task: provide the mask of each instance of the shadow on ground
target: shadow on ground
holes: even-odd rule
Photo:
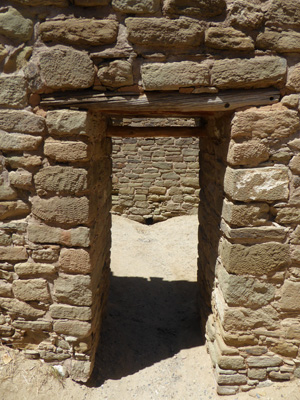
[[[164,359],[171,357],[181,350],[204,344],[204,340],[200,330],[200,324],[196,308],[197,283],[185,281],[165,281],[160,278],[147,279],[138,277],[118,277],[112,276],[110,292],[106,316],[103,323],[100,343],[97,352],[95,366],[90,382],[90,386],[99,386],[108,379],[118,379],[134,373]]]

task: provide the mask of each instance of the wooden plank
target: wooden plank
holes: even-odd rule
[[[215,94],[183,94],[176,92],[149,92],[141,95],[124,93],[111,93],[77,92],[54,95],[42,98],[41,105],[45,107],[74,107],[86,109],[93,109],[108,114],[114,114],[114,115],[127,113],[137,115],[143,114],[158,115],[180,114],[180,115],[205,112],[213,112],[228,111],[247,106],[259,106],[273,104],[279,101],[280,97],[279,90],[270,88],[272,89],[243,90],[235,91],[237,90],[226,91]]]
[[[206,129],[202,127],[141,127],[119,126],[110,126],[107,130],[106,136],[111,137],[194,137],[202,137],[207,135]]]

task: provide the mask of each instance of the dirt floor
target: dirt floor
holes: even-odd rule
[[[217,396],[215,391],[216,387],[208,354],[199,331],[199,324],[196,308],[197,216],[179,217],[151,226],[147,226],[119,217],[113,216],[113,225],[112,270],[111,290],[106,318],[104,322],[101,342],[98,350],[94,372],[91,381],[88,385],[81,385],[59,375],[56,370],[40,361],[25,360],[21,354],[4,347],[0,347],[0,400],[129,400],[133,399],[144,400],[174,399],[179,400],[204,400],[213,399],[236,400],[256,399],[271,400],[300,400],[300,382],[277,384],[232,396]]]

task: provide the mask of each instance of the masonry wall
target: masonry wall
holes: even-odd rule
[[[207,336],[220,394],[230,394],[299,376],[299,311],[300,297],[299,180],[300,4],[291,0],[220,0],[210,1],[148,0],[132,1],[104,0],[3,0],[0,11],[0,140],[1,162],[0,199],[0,335],[4,343],[20,348],[26,347],[28,355],[64,365],[75,380],[87,380],[91,372],[108,285],[110,233],[111,165],[111,142],[105,135],[107,120],[97,112],[70,109],[66,106],[61,110],[43,106],[43,97],[65,95],[74,96],[106,93],[146,98],[150,91],[172,95],[173,91],[195,95],[195,101],[204,93],[209,93],[213,102],[224,90],[243,89],[246,99],[248,89],[275,88],[281,93],[280,103],[270,106],[258,107],[238,109],[234,112],[205,115],[209,128],[209,137],[201,142],[200,169],[199,287],[204,325],[208,314]]]

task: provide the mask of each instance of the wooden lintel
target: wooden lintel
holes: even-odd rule
[[[166,115],[179,113],[181,115],[195,113],[228,111],[247,106],[256,106],[269,105],[278,102],[280,98],[280,94],[278,89],[269,89],[245,90],[237,90],[225,91],[214,94],[184,94],[176,92],[149,92],[141,95],[121,93],[107,93],[81,92],[66,93],[44,97],[41,102],[41,106],[58,108],[65,107],[76,107],[80,109],[92,109],[107,114],[120,115],[127,113],[134,115],[138,115],[142,114],[151,116]]]
[[[111,137],[194,137],[202,137],[207,135],[207,130],[203,127],[141,127],[119,126],[110,126],[107,130],[106,136]]]

